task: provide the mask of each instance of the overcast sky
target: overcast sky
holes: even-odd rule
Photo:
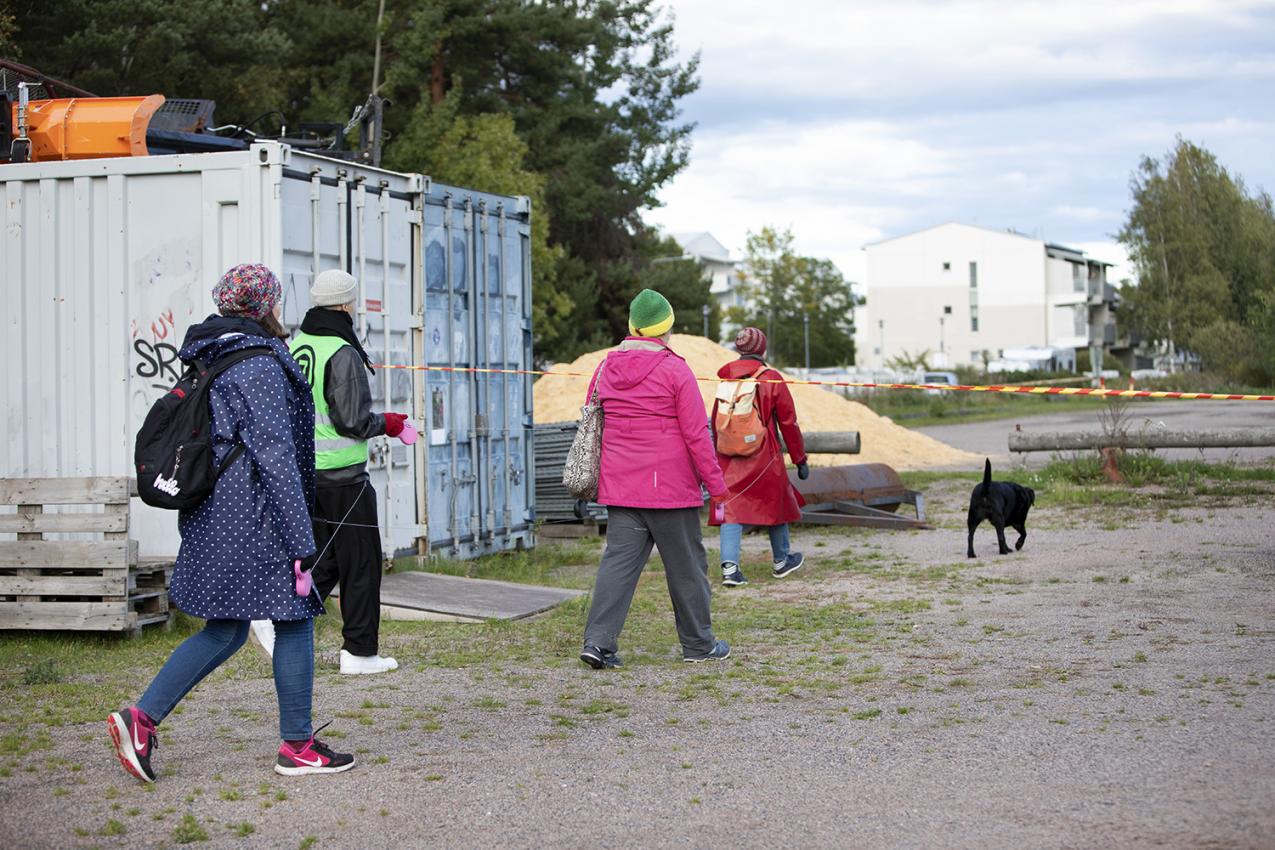
[[[1014,230],[1085,249],[1098,258],[1123,264],[1124,254],[1114,239],[1129,205],[1128,178],[1143,154],[1159,156],[1171,148],[1178,133],[1207,148],[1251,186],[1275,191],[1275,1],[1119,0],[1052,2],[931,2],[906,0],[671,0],[678,43],[684,55],[701,51],[701,89],[684,102],[685,118],[697,122],[690,166],[661,193],[665,205],[648,218],[671,232],[708,230],[739,256],[747,233],[768,224],[793,228],[800,252],[832,259],[850,279],[863,282],[863,244],[952,220]]]

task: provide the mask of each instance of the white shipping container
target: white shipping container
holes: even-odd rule
[[[215,311],[209,290],[224,270],[237,263],[262,262],[275,271],[284,286],[284,323],[294,330],[309,307],[308,289],[317,271],[344,267],[361,282],[356,328],[375,363],[523,370],[531,362],[529,208],[527,200],[434,184],[422,175],[388,172],[292,150],[268,141],[244,151],[0,166],[6,212],[0,254],[5,304],[0,391],[5,427],[0,442],[0,477],[132,475],[133,438],[152,402],[171,386],[182,368],[176,356],[187,328]],[[385,552],[434,551],[460,558],[532,544],[531,387],[526,375],[379,368],[372,382],[375,409],[409,412],[423,435],[412,449],[383,437],[373,440],[369,470],[379,495]],[[174,556],[179,545],[175,512],[153,509],[135,500],[133,531],[145,556]]]

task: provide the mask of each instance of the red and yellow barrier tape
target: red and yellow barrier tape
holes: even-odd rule
[[[1237,394],[1171,391],[1018,385],[964,385],[885,383],[783,379],[763,379],[758,383],[783,383],[801,385],[870,389],[911,390],[931,390],[1039,395],[1047,395],[1198,400],[1258,401],[1275,401],[1275,395]],[[443,372],[578,377],[592,378],[592,372],[576,372],[435,366],[421,366],[386,364],[372,364],[377,368]],[[717,383],[721,378],[696,376],[696,381]]]

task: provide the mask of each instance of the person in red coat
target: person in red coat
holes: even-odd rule
[[[748,583],[740,568],[741,537],[745,526],[764,526],[768,528],[773,558],[772,576],[783,577],[800,568],[805,561],[802,553],[790,551],[788,523],[799,520],[804,501],[789,479],[779,439],[780,432],[801,479],[806,479],[809,473],[802,432],[798,426],[794,402],[786,383],[763,383],[778,380],[782,377],[763,360],[768,340],[760,329],[746,326],[736,337],[735,348],[741,357],[722,366],[717,375],[724,380],[737,381],[752,377],[758,381],[755,397],[756,409],[768,432],[762,448],[749,457],[716,454],[728,488],[727,497],[710,513],[710,525],[720,525],[720,557],[724,586],[738,586]],[[716,426],[718,404],[715,400],[711,422]]]

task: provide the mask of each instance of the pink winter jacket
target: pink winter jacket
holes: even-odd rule
[[[679,508],[702,506],[701,481],[712,497],[724,497],[726,486],[711,439],[707,415],[693,375],[686,361],[655,339],[629,337],[595,369],[586,399],[591,397],[595,381],[604,415],[598,502],[603,505],[640,508]]]

